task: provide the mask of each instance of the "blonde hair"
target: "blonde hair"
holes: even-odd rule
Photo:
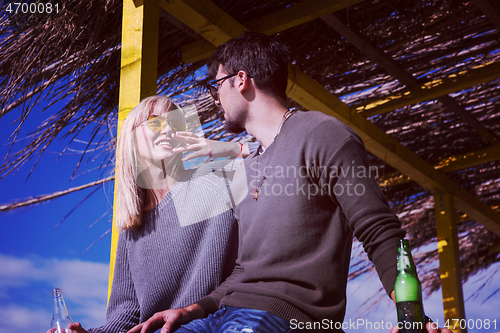
[[[139,170],[143,162],[141,157],[137,151],[137,142],[135,133],[135,129],[144,122],[147,121],[148,117],[156,111],[166,112],[180,108],[176,105],[168,98],[164,96],[151,96],[141,101],[128,115],[123,124],[117,143],[117,162],[116,174],[117,178],[116,185],[116,201],[115,206],[116,226],[120,230],[138,227],[141,223],[146,189],[139,187],[137,181],[139,174]]]

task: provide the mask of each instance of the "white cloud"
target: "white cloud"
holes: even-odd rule
[[[26,272],[30,271],[33,267],[32,261],[25,259],[11,257],[0,254],[0,266],[3,268],[0,271],[0,276],[2,279],[7,278],[15,278],[21,276],[25,276]]]
[[[36,332],[45,333],[50,327],[50,322],[52,314],[50,310],[42,310],[34,311],[15,305],[9,305],[7,306],[0,306],[0,333],[25,332]]]
[[[21,284],[33,279],[37,279],[42,276],[45,275],[43,271],[41,271],[35,267],[35,262],[29,259],[13,257],[0,254],[0,267],[2,267],[2,270],[0,270],[0,287],[7,285],[16,284],[21,285]]]
[[[35,321],[41,321],[36,327],[45,327],[44,333],[48,328],[51,318],[51,301],[50,290],[56,287],[61,288],[70,314],[75,321],[79,321],[87,328],[101,326],[105,320],[107,297],[109,265],[100,263],[88,262],[77,260],[67,260],[47,259],[36,257],[22,258],[0,254],[0,297],[1,301],[0,312],[0,333],[19,331],[26,327],[30,327],[30,331],[36,331],[32,326],[24,326]]]
[[[51,268],[51,277],[55,282],[54,286],[60,287],[63,291],[64,298],[74,306],[70,314],[75,321],[80,321],[84,327],[96,327],[104,324],[106,311],[108,288],[109,265],[100,263],[89,262],[85,262],[77,260],[65,260],[61,261],[57,260],[53,260],[48,264]]]
[[[107,296],[108,288],[109,265],[100,263],[88,262],[74,260],[70,261],[66,260],[62,261],[56,260],[50,261],[52,275],[51,277],[55,282],[64,292],[65,297],[71,298],[76,300],[81,299],[91,299],[105,295]]]

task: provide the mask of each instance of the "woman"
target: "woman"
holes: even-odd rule
[[[186,130],[186,119],[182,110],[164,96],[148,97],[131,111],[124,123],[118,142],[117,197],[116,225],[120,230],[112,290],[108,306],[105,326],[89,330],[89,332],[123,332],[146,320],[155,313],[170,308],[179,308],[189,305],[214,290],[232,271],[237,253],[237,225],[233,215],[231,200],[228,190],[228,176],[233,166],[231,161],[212,161],[193,170],[184,170],[181,151],[195,151],[194,157],[206,153],[213,157],[234,153],[248,155],[248,148],[238,144],[217,142],[198,138],[186,132],[175,133]],[[86,332],[78,322],[69,327],[78,333]]]

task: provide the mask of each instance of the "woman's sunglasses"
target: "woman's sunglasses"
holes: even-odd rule
[[[167,120],[165,117],[156,115],[152,115],[148,117],[147,122],[148,127],[155,133],[157,133],[161,131],[166,128],[167,124],[168,124],[174,133],[178,132],[179,131],[186,131],[186,126],[183,122],[176,120]]]

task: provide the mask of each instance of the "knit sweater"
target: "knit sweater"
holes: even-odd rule
[[[143,215],[142,224],[138,229],[121,231],[119,237],[112,290],[109,302],[105,325],[89,332],[125,332],[134,326],[146,320],[159,311],[186,306],[211,292],[232,272],[237,252],[237,227],[226,185],[227,180],[218,165],[213,173],[211,164],[205,164],[195,170],[187,170],[182,177],[155,209]]]
[[[207,312],[213,311],[215,304],[264,310],[286,320],[296,320],[302,322],[320,322],[324,320],[342,323],[346,305],[346,288],[353,234],[361,243],[373,263],[388,294],[393,290],[396,273],[397,240],[405,236],[399,221],[390,208],[374,178],[376,169],[369,168],[366,151],[361,140],[354,131],[337,120],[320,112],[298,112],[287,119],[275,141],[260,155],[256,152],[245,160],[244,166],[247,186],[241,202],[237,204],[235,212],[238,219],[240,244],[237,263],[244,269],[237,267],[233,275],[216,291],[197,302]],[[256,188],[258,192],[256,200],[253,192]]]

